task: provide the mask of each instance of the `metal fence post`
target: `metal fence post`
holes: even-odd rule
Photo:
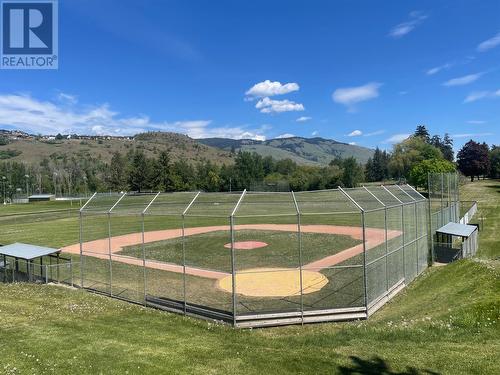
[[[112,248],[111,241],[111,214],[109,211],[107,215],[108,219],[108,247],[109,267],[109,292],[111,296],[113,295],[112,286],[112,255],[111,246]]]
[[[388,270],[389,270],[388,263],[388,237],[387,216],[387,206],[374,194],[367,188],[364,186],[362,187],[376,200],[384,207],[384,225],[385,231],[384,235],[385,245],[385,253],[386,275],[386,291],[390,290],[389,289],[389,285]]]
[[[85,262],[83,254],[83,214],[84,210],[88,204],[92,201],[97,194],[97,192],[94,192],[92,196],[85,203],[80,209],[79,212],[79,229],[80,251],[80,278],[81,286],[83,289],[84,285],[84,264]]]
[[[299,268],[299,273],[300,295],[301,319],[301,324],[304,325],[304,314],[303,291],[303,287],[302,256],[302,247],[301,224],[301,215],[295,195],[293,191],[291,191],[292,196],[297,213],[298,243]]]
[[[401,222],[402,236],[402,240],[403,266],[403,270],[405,282],[406,284],[406,259],[405,250],[406,246],[405,241],[405,236],[404,215],[404,203],[398,198],[388,189],[383,185],[381,185],[383,189],[391,195],[394,199],[398,201],[401,207]]]
[[[428,265],[432,266],[434,262],[435,257],[434,250],[434,238],[432,220],[432,205],[431,184],[431,174],[432,173],[428,172],[428,223],[427,227],[428,233],[427,231],[428,237],[428,245],[430,240],[430,257],[431,255],[430,264]]]
[[[338,186],[338,188],[356,207],[360,210],[361,216],[362,231],[363,253],[363,268],[364,290],[364,296],[366,313],[368,317],[368,292],[367,287],[368,289],[367,283],[368,285],[367,278],[366,255],[366,238],[365,215],[365,211],[363,207],[359,205],[357,201],[352,198],[345,190]]]
[[[145,215],[144,210],[141,214],[141,237],[142,247],[143,269],[143,290],[144,304],[146,307],[147,303],[147,279],[146,264],[146,260],[145,239]]]
[[[142,244],[143,266],[143,282],[144,302],[145,307],[147,304],[147,282],[146,261],[145,238],[145,215],[148,210],[153,203],[160,194],[160,192],[158,192],[148,204],[144,209],[141,214],[142,223],[141,227],[142,231]]]
[[[112,211],[126,195],[128,193],[124,192],[109,210],[108,213],[108,242],[109,264],[109,282],[110,294],[112,297],[113,293],[113,288],[112,261],[112,246],[111,241],[112,243],[111,237],[112,239],[111,222],[111,215]]]
[[[234,216],[237,211],[242,200],[246,193],[246,188],[242,193],[232,212],[230,216],[230,225],[231,247],[231,263],[232,285],[232,299],[233,321],[233,326],[236,327],[237,315],[237,308],[236,285],[236,266],[234,240]]]
[[[187,213],[195,201],[201,193],[199,190],[187,206],[182,213],[182,256],[183,278],[183,305],[184,315],[188,314],[187,313],[187,302],[186,271],[186,248],[185,243],[186,239],[185,232],[185,217]]]
[[[441,195],[440,199],[441,211],[441,225],[438,225],[438,228],[444,225],[445,220],[444,219],[443,199],[444,191],[444,173],[440,173],[441,177]]]
[[[81,210],[80,209],[79,216],[79,230],[80,250],[80,284],[83,289],[84,286],[84,266],[83,245],[83,215]]]

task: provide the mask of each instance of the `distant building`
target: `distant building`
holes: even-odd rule
[[[29,202],[33,202],[50,201],[55,200],[55,195],[51,194],[35,194],[28,197]]]

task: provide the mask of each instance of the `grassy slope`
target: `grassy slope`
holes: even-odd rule
[[[14,150],[23,152],[18,156],[7,160],[9,160],[32,163],[37,163],[44,158],[49,158],[53,153],[59,157],[64,156],[72,156],[79,157],[82,155],[90,155],[93,157],[100,157],[102,160],[110,162],[113,152],[118,151],[125,154],[130,148],[138,148],[144,150],[148,156],[156,156],[160,151],[165,150],[169,151],[173,160],[177,160],[181,158],[189,162],[195,162],[204,159],[210,160],[220,164],[224,163],[228,164],[232,164],[232,158],[228,152],[204,145],[184,135],[172,133],[162,133],[160,134],[147,134],[139,135],[137,139],[133,141],[123,139],[109,140],[104,140],[100,143],[96,140],[63,140],[55,142],[48,142],[33,140],[16,140],[5,146],[0,146],[0,150]]]
[[[498,298],[500,287],[497,261],[490,260],[498,257],[500,251],[494,240],[500,213],[496,208],[500,199],[500,182],[483,181],[465,187],[462,197],[481,197],[480,208],[486,217],[484,230],[481,234],[481,260],[464,260],[448,266],[429,269],[408,288],[368,321],[242,331],[140,307],[84,292],[51,286],[21,285],[0,285],[0,307],[2,318],[0,329],[0,373],[176,373],[285,373],[289,372],[312,373],[396,373],[415,373],[429,371],[454,374],[461,373],[491,374],[500,372],[498,357],[500,347],[498,322],[500,306]]]

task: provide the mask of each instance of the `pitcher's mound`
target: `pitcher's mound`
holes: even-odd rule
[[[268,246],[268,244],[264,242],[254,241],[242,241],[238,242],[234,242],[234,248],[237,249],[247,250],[261,248],[267,246]],[[231,243],[228,243],[223,246],[226,248],[231,248]]]
[[[256,268],[239,271],[236,275],[236,292],[245,296],[260,297],[281,297],[296,296],[300,295],[300,269],[274,268]],[[306,294],[312,293],[320,290],[328,283],[328,279],[321,272],[302,270],[302,279],[303,293]],[[232,276],[230,275],[220,279],[217,283],[218,287],[223,290],[232,293]]]

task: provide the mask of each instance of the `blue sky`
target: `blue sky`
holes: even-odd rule
[[[421,123],[426,124],[432,134],[451,133],[458,147],[471,138],[490,143],[500,144],[500,1],[466,1],[260,1],[137,1],[59,0],[59,70],[0,70],[0,127],[20,129],[36,133],[63,133],[132,134],[146,129],[183,132],[193,137],[270,138],[289,135],[324,137],[371,147],[389,148]]]

